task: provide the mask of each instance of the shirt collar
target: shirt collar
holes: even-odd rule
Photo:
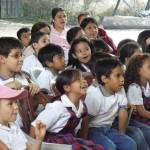
[[[142,89],[143,91],[145,96],[148,97],[150,96],[150,84],[149,86],[150,83],[148,81],[145,89],[144,85],[143,87],[142,85]]]
[[[1,124],[0,125],[0,129],[7,130],[7,131],[11,131],[12,130],[17,131],[18,127],[15,123],[11,122],[9,122],[9,127],[5,126]]]

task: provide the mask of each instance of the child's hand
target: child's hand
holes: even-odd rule
[[[13,89],[18,90],[22,88],[22,84],[18,81],[12,81],[5,84],[5,86],[7,86]]]
[[[43,140],[45,136],[46,130],[46,125],[41,122],[42,121],[37,121],[36,123],[35,130],[36,140],[44,141]]]
[[[36,94],[40,91],[40,87],[38,85],[31,83],[29,85],[29,92],[30,96],[32,96]]]

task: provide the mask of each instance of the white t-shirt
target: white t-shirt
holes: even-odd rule
[[[80,101],[79,107],[78,111],[75,106],[69,99],[66,95],[62,95],[61,98],[62,101],[56,101],[52,103],[48,103],[45,108],[38,116],[32,123],[32,124],[35,128],[36,120],[40,120],[42,122],[46,125],[46,129],[51,132],[57,133],[63,129],[70,117],[70,113],[68,111],[66,107],[71,107],[74,112],[75,112],[76,116],[76,117],[80,118],[83,111],[84,106],[82,101]]]
[[[145,96],[148,97],[150,97],[150,87],[148,82],[146,88],[145,87],[141,87],[137,84],[136,83],[132,83],[129,87],[127,92],[127,96],[128,102],[130,105],[143,105],[142,91],[143,91]]]
[[[4,126],[0,124],[0,140],[5,144],[6,144],[7,147],[12,150],[26,150],[27,148],[26,146],[27,140],[24,135],[20,128],[15,124],[16,123],[11,122],[9,123],[9,127]]]
[[[55,84],[57,76],[57,75],[52,72],[50,71],[52,70],[47,69],[43,71],[42,71],[38,77],[36,81],[37,84],[39,85],[40,89],[43,89],[49,92],[47,93],[52,96],[54,96],[54,94],[52,90],[52,85]]]
[[[23,60],[23,65],[21,70],[26,72],[29,73],[30,68],[38,67],[43,68],[42,64],[41,64],[35,55],[34,54],[29,56]]]
[[[113,95],[106,95],[103,91],[102,93],[102,88],[104,89],[103,87],[94,81],[93,81],[92,85],[88,88],[87,93],[85,100],[85,104],[87,105],[88,110],[88,114],[91,118],[92,119],[89,125],[91,127],[110,127],[112,124],[114,120],[118,113],[119,108],[126,107],[127,105],[127,101],[124,89],[122,87],[121,91],[118,92]]]

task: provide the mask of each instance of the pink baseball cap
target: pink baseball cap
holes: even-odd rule
[[[6,86],[0,86],[0,99],[12,99],[13,98],[22,99],[26,97],[27,97],[28,93],[28,91],[26,90],[14,90]]]

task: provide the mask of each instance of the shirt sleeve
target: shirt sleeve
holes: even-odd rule
[[[96,87],[94,91],[92,88],[89,88],[86,95],[85,102],[86,105],[88,110],[88,114],[90,117],[94,117],[98,115],[100,108],[101,105],[100,96],[96,94],[100,92],[98,90]]]
[[[61,115],[62,113],[63,115],[63,110],[64,108],[62,104],[62,102],[58,101],[53,103],[48,103],[45,108],[46,109],[42,111],[38,116],[31,124],[35,127],[36,123],[36,121],[40,120],[40,121],[46,125],[46,128],[47,130],[53,126],[59,119]]]
[[[119,104],[119,108],[127,108],[127,99],[126,94],[124,88],[122,88],[120,92],[122,94],[120,95],[121,97]]]
[[[142,92],[140,86],[136,84],[131,84],[128,89],[127,95],[128,103],[134,105],[143,105],[143,103]]]

